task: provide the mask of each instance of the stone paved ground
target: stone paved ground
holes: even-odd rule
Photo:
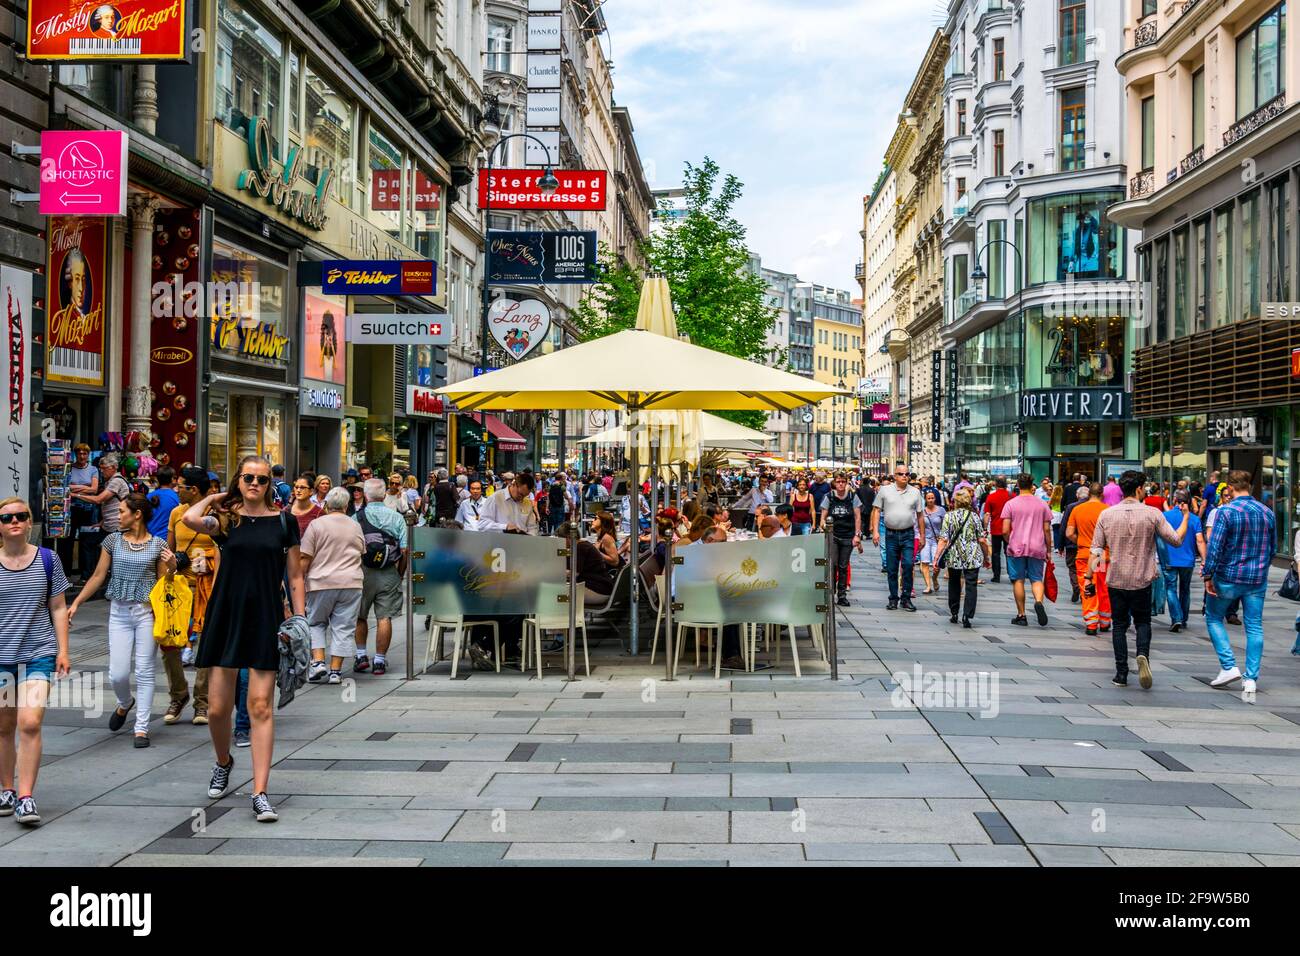
[[[204,798],[212,757],[205,728],[155,723],[147,751],[73,710],[50,713],[38,799],[46,824],[33,832],[0,820],[0,865],[396,865],[597,863],[604,865],[1300,865],[1300,658],[1291,656],[1293,607],[1270,597],[1266,618],[1268,641],[1257,705],[1206,685],[1217,664],[1195,611],[1191,633],[1171,636],[1165,623],[1156,625],[1153,690],[1113,688],[1109,641],[1084,637],[1077,604],[1053,607],[1050,627],[1011,628],[1009,587],[984,585],[975,629],[953,627],[935,597],[918,598],[920,613],[886,612],[879,569],[855,558],[856,590],[840,630],[841,682],[832,684],[804,641],[805,677],[796,681],[788,666],[720,681],[683,663],[682,680],[666,684],[660,667],[627,660],[613,641],[593,649],[593,676],[568,684],[553,667],[542,681],[511,672],[449,680],[446,667],[407,684],[400,644],[387,678],[359,677],[350,702],[336,688],[310,687],[279,716],[271,793],[281,815],[277,825],[256,824],[248,807],[249,754],[238,750],[237,794],[212,804]],[[964,700],[961,708],[894,693],[893,673],[996,673],[997,697]],[[103,670],[105,606],[97,601],[74,629],[74,655],[81,667]]]

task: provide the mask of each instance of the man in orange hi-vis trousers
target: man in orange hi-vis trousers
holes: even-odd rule
[[[1091,544],[1098,517],[1107,507],[1101,497],[1102,488],[1099,482],[1093,482],[1089,487],[1089,497],[1071,509],[1066,530],[1067,539],[1078,544],[1078,556],[1076,560],[1076,572],[1081,583],[1087,577]],[[1093,588],[1084,588],[1082,596],[1082,611],[1087,635],[1093,636],[1111,629],[1111,609],[1105,571],[1108,554],[1091,577]]]

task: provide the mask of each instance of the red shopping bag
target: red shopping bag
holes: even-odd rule
[[[1058,594],[1058,586],[1053,563],[1050,558],[1047,560],[1044,572],[1044,587],[1045,595],[1049,601],[1056,602]]]

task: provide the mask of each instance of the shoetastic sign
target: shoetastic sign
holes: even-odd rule
[[[591,284],[596,282],[596,233],[592,231],[494,232],[489,233],[488,282],[492,284]]]
[[[606,209],[607,191],[607,172],[603,170],[552,170],[560,186],[551,194],[542,193],[537,184],[544,172],[528,169],[495,169],[479,173],[479,207],[495,210],[539,210],[556,208],[589,211],[602,211]]]
[[[104,131],[50,130],[41,133],[39,212],[43,215],[71,215],[116,216],[127,214],[127,133],[123,131]]]
[[[140,62],[185,60],[187,56],[187,9],[185,0],[112,0],[108,2],[77,2],[73,0],[28,0],[27,60]]]
[[[1020,420],[1027,422],[1090,422],[1123,421],[1131,418],[1130,395],[1121,387],[1063,387],[1025,390],[1020,393]]]
[[[321,263],[321,286],[323,294],[350,295],[370,294],[389,295],[436,295],[436,263],[430,260],[326,260]]]
[[[430,346],[450,344],[451,326],[445,314],[356,314],[347,316],[347,341],[355,345],[401,345]]]

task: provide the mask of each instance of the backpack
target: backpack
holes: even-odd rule
[[[280,481],[275,483],[275,494],[282,507],[288,506],[291,502],[292,491],[289,484],[283,481]]]
[[[50,550],[43,547],[38,547],[38,555],[41,561],[45,574],[47,585],[46,604],[48,609],[49,603],[52,598],[53,570],[54,553]]]
[[[362,528],[365,548],[362,561],[365,567],[381,569],[397,565],[401,555],[401,546],[395,537],[372,524],[366,516],[366,507],[357,511],[357,518]]]
[[[548,490],[548,500],[549,506],[552,511],[560,510],[565,507],[565,491],[563,486],[558,482],[553,482]]]

